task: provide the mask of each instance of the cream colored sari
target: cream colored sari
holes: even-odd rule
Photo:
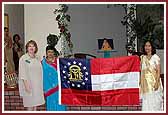
[[[156,67],[159,63],[160,65],[160,58],[155,54],[150,58],[152,59],[149,59],[144,55],[141,56],[141,72],[140,87],[140,91],[142,99],[142,111],[159,111],[163,110],[163,89],[161,80],[160,77],[158,82],[157,78],[157,74]],[[157,85],[157,89],[156,87]],[[155,90],[156,89],[158,90]]]

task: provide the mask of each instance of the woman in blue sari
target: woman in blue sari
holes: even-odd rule
[[[52,46],[47,46],[46,49],[46,58],[44,57],[42,61],[43,71],[43,85],[44,93],[46,100],[46,107],[47,111],[64,111],[66,110],[66,106],[62,105],[59,105],[58,102],[59,97],[58,92],[58,80],[57,65],[57,61],[56,57],[58,56],[58,51]]]

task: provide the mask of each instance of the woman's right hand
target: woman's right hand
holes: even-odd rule
[[[26,92],[30,94],[31,92],[31,91],[30,87],[25,87]]]
[[[29,84],[27,80],[23,80],[24,82],[25,87],[25,91],[30,94],[31,92],[30,84]]]

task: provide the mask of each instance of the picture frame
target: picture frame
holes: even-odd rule
[[[114,48],[113,39],[111,38],[101,38],[99,39],[98,40],[98,49],[101,51],[110,51],[114,50]]]

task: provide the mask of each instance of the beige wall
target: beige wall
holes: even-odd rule
[[[102,37],[110,37],[114,39],[114,47],[116,48],[117,52],[118,53],[113,53],[112,56],[118,56],[127,55],[126,52],[125,46],[126,40],[126,31],[124,26],[120,22],[124,14],[124,9],[121,7],[116,7],[112,6],[109,8],[105,7],[105,5],[69,5],[69,9],[68,13],[71,17],[71,22],[69,26],[69,29],[72,35],[71,39],[74,44],[74,52],[80,52],[89,53],[97,56],[98,57],[102,57],[102,55],[98,54],[97,51],[97,40],[95,39]],[[45,48],[47,45],[47,41],[46,37],[47,37],[49,33],[57,34],[57,36],[59,32],[58,28],[57,21],[55,21],[55,15],[53,12],[57,7],[58,9],[58,4],[25,4],[24,7],[24,11],[25,33],[25,42],[26,42],[31,39],[35,40],[37,43],[39,47],[39,51],[38,53],[41,57],[45,55]],[[161,60],[161,73],[164,73],[164,51],[157,50],[157,54],[160,56]],[[59,50],[60,50],[60,43],[55,47]],[[88,10],[90,7],[90,12],[87,12],[86,9]],[[102,20],[107,23],[101,23]],[[102,13],[102,15],[99,14]],[[99,28],[102,27],[101,29]]]
[[[158,50],[157,48],[156,53],[160,58],[161,68],[161,72],[163,75],[164,71],[164,65],[167,63],[164,63],[164,50]]]
[[[58,5],[56,4],[25,4],[24,7],[24,13],[25,31],[25,43],[30,40],[32,39],[36,41],[38,45],[39,48],[38,55],[42,57],[45,55],[45,49],[47,45],[47,36],[50,34],[48,33],[54,34],[58,34],[59,32],[57,25],[57,21],[55,19],[55,14],[53,13],[56,8],[58,8]],[[57,47],[59,47],[58,45]]]
[[[124,8],[121,6],[117,6],[111,5],[108,9],[107,4],[70,4],[69,7],[68,14],[70,14],[71,18],[70,26],[70,30],[72,37],[72,41],[74,45],[74,53],[79,52],[88,53],[94,55],[98,57],[103,57],[103,53],[98,53],[98,44],[97,39],[102,38],[112,38],[114,43],[114,48],[118,51],[112,53],[111,56],[112,57],[127,55],[127,51],[126,50],[125,45],[127,41],[126,32],[126,27],[122,25],[121,21],[125,14]]]

